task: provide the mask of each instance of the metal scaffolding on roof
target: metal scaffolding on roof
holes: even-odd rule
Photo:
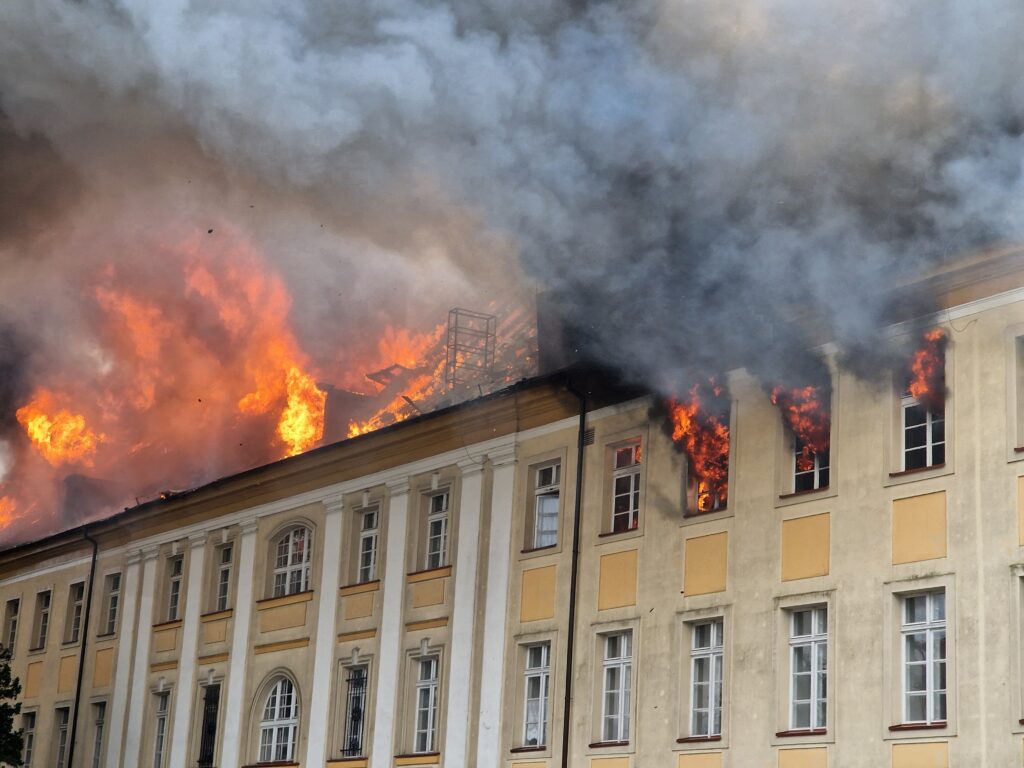
[[[454,308],[449,311],[447,337],[447,356],[445,372],[446,390],[451,391],[464,384],[488,382],[493,376],[496,347],[496,316],[477,312],[461,308]]]

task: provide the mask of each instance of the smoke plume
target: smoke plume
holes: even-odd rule
[[[768,384],[816,385],[825,375],[820,359],[805,351],[825,339],[835,339],[851,369],[866,373],[887,357],[876,331],[899,300],[928,305],[928,296],[894,298],[891,285],[967,250],[1021,237],[1024,220],[1024,9],[1017,0],[814,2],[787,0],[565,0],[381,0],[371,3],[84,0],[1,4],[0,151],[7,189],[0,221],[0,297],[7,315],[34,350],[36,376],[52,371],[97,375],[107,355],[94,313],[96,276],[127,275],[175,313],[187,309],[171,294],[181,282],[173,245],[201,234],[208,260],[217,261],[224,230],[258,250],[260,262],[287,282],[295,338],[324,377],[340,382],[390,322],[428,329],[448,306],[527,296],[538,286],[555,291],[570,318],[588,330],[590,352],[667,393],[684,391],[692,373],[743,364]]]

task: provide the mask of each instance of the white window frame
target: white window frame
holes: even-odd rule
[[[222,545],[218,550],[217,579],[217,590],[215,604],[215,610],[218,612],[227,610],[230,606],[231,579],[234,549],[233,544]]]
[[[602,664],[600,738],[601,742],[614,743],[629,743],[631,722],[633,647],[633,631],[629,629],[602,635]],[[619,641],[619,654],[615,654],[611,646],[614,640]],[[611,712],[608,707],[610,695],[614,696],[615,702]],[[618,680],[617,687],[612,687],[610,682],[611,676],[616,676]]]
[[[447,559],[449,524],[450,494],[449,490],[445,489],[427,494],[427,510],[425,560],[424,567],[426,571],[444,567],[448,564]],[[442,499],[441,507],[435,507],[434,499]]]
[[[37,713],[34,711],[22,713],[23,743],[23,749],[22,753],[23,763],[23,768],[32,768],[32,764],[35,742],[35,738],[37,719]]]
[[[120,572],[110,574],[106,577],[107,583],[107,598],[105,624],[105,634],[112,634],[116,631],[117,625],[117,620],[120,604],[120,595],[122,583],[122,574]]]
[[[290,529],[278,538],[275,547],[275,565],[273,573],[273,597],[279,597],[300,593],[310,590],[313,537],[311,528],[299,525]],[[301,539],[303,543],[301,551],[296,551],[297,542]]]
[[[612,446],[612,465],[610,533],[625,533],[639,529],[642,458],[642,441],[638,438],[628,443]],[[616,512],[616,500],[624,495],[628,500],[628,507],[622,511]],[[625,493],[617,493],[617,487],[620,479],[629,479],[629,490]],[[618,518],[625,518],[627,526],[620,530],[617,526]],[[628,451],[629,455],[626,463],[619,464],[620,455]]]
[[[919,469],[926,469],[936,466],[934,459],[934,451],[937,446],[943,446],[943,461],[938,464],[946,463],[948,427],[945,416],[945,407],[938,415],[929,408],[925,408],[925,448],[926,464]],[[904,394],[901,399],[900,410],[900,467],[901,471],[907,471],[907,457],[908,451],[920,451],[922,446],[908,448],[906,437],[909,429],[917,429],[922,425],[907,426],[907,411],[918,406],[925,407],[918,400],[908,394]],[[934,437],[934,429],[937,422],[943,423],[943,439],[937,442]]]
[[[48,589],[37,593],[36,607],[37,611],[36,630],[36,643],[32,650],[37,650],[45,648],[48,640],[48,635],[50,614],[52,606],[52,590]]]
[[[900,596],[900,614],[901,720],[902,724],[921,724],[930,725],[947,723],[949,710],[948,679],[949,649],[947,628],[946,593],[942,589],[923,592],[906,593]],[[921,661],[909,661],[907,655],[907,649],[910,637],[918,634],[925,634],[925,659]],[[908,622],[906,613],[910,599],[926,597],[926,619],[921,622]],[[925,669],[925,690],[909,691],[909,675],[911,666],[923,665]],[[924,720],[909,718],[909,698],[922,694],[925,698],[926,716]],[[946,680],[946,687],[939,688],[935,679],[935,664],[941,664]],[[938,659],[934,645],[941,632],[945,648],[944,655]],[[936,708],[936,699],[939,694],[945,699],[945,712],[939,718]],[[941,603],[941,618],[936,607]]]
[[[724,619],[720,617],[704,621],[694,622],[690,625],[690,686],[689,733],[692,738],[720,737],[722,733],[724,686]],[[698,630],[702,627],[710,627],[709,645],[698,645]],[[705,707],[697,707],[697,696],[698,686],[706,686],[708,691]],[[697,668],[701,661],[707,662],[708,676],[707,681],[698,681]],[[706,728],[700,729],[697,725],[698,714],[706,713]],[[715,719],[716,709],[718,715],[716,729]]]
[[[540,549],[558,545],[561,480],[561,459],[556,459],[537,466],[534,473],[534,488],[533,549]],[[553,513],[546,507],[552,498],[554,502],[554,509]],[[553,527],[544,525],[553,521]],[[550,470],[550,476],[543,475]]]
[[[368,583],[377,579],[377,562],[379,538],[380,506],[371,506],[359,511],[360,532],[359,537],[359,547],[357,565],[357,583]]]
[[[155,694],[154,711],[153,768],[164,768],[168,732],[167,730],[168,722],[170,691],[162,691]]]
[[[102,768],[102,750],[105,726],[106,708],[106,701],[102,701],[93,703],[93,741],[92,768]]]
[[[56,736],[56,768],[66,768],[68,733],[70,721],[70,707],[58,707],[56,711],[55,724],[57,729]]]
[[[180,611],[181,587],[183,579],[184,565],[184,560],[183,555],[178,555],[171,557],[168,561],[168,588],[167,621],[176,621],[180,616]]]
[[[258,759],[259,763],[290,762],[295,760],[300,716],[298,694],[293,682],[288,678],[282,676],[276,680],[265,698],[260,724],[259,739],[259,755]]]
[[[523,645],[524,662],[523,719],[522,746],[539,748],[548,746],[548,718],[549,712],[551,667],[550,666],[550,641],[542,641]],[[531,652],[535,649],[540,651],[539,663],[531,667]],[[537,741],[531,743],[530,738],[531,726],[539,732]],[[539,691],[539,696],[531,696],[531,684],[535,680]],[[531,703],[535,703],[533,710],[536,714],[535,719],[531,719]]]
[[[19,619],[21,598],[14,598],[7,601],[5,611],[5,632],[6,650],[13,655],[17,639],[17,632]]]
[[[798,492],[798,478],[808,475],[812,477],[812,486],[806,491],[815,490],[822,490],[829,487],[831,478],[830,453],[828,462],[823,464],[820,452],[811,452],[812,465],[810,469],[800,470],[799,463],[802,453],[803,445],[801,441],[794,436],[793,441],[791,481],[791,492]],[[822,476],[827,471],[829,475],[829,480],[823,483]]]
[[[68,591],[68,601],[67,616],[68,622],[65,640],[65,644],[77,643],[81,637],[83,609],[85,594],[85,582],[77,582],[70,585]]]
[[[439,677],[440,665],[439,655],[435,655],[419,657],[415,663],[416,677],[413,721],[413,754],[429,754],[436,751],[438,717]],[[425,719],[424,727],[421,728],[421,716]]]
[[[788,612],[789,638],[789,730],[794,731],[818,732],[826,730],[828,721],[828,605],[789,608]],[[809,672],[796,671],[796,656],[801,649],[809,649],[811,665]],[[810,676],[809,699],[797,699],[797,679],[803,676]],[[797,615],[810,612],[811,630],[809,634],[797,634]],[[809,709],[807,726],[796,723],[796,708],[805,704]],[[819,705],[824,707],[823,717],[819,717]],[[822,651],[825,656],[823,665],[820,655]],[[824,692],[819,690],[823,684]]]

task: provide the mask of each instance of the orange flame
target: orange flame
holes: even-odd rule
[[[923,336],[921,346],[915,351],[911,363],[907,392],[918,401],[930,407],[941,407],[945,399],[945,350],[948,340],[947,333],[942,329],[937,328],[927,331]]]
[[[6,528],[14,521],[17,508],[15,500],[7,496],[0,496],[0,530]]]
[[[730,439],[727,404],[722,402],[724,392],[715,380],[711,379],[708,386],[711,392],[705,392],[703,385],[697,384],[690,388],[688,400],[682,401],[672,398],[666,402],[670,421],[672,439],[676,446],[685,452],[692,472],[696,481],[696,505],[699,512],[711,511],[717,506],[724,506],[728,492],[729,447]],[[715,401],[715,407],[709,407],[709,400]]]
[[[287,391],[287,403],[277,427],[277,434],[288,447],[288,456],[296,455],[305,451],[313,446],[322,438],[324,429],[324,410],[326,402],[326,393],[319,389],[312,378],[295,366],[288,370],[286,383]]]
[[[93,431],[87,426],[85,417],[58,405],[56,396],[46,388],[37,389],[31,402],[16,411],[16,417],[38,450],[51,465],[56,466],[67,463],[75,463],[91,466],[97,448],[104,436]]]
[[[814,455],[828,450],[830,445],[830,416],[829,397],[821,391],[819,387],[811,386],[788,389],[782,386],[777,386],[772,389],[770,396],[771,402],[780,408],[784,422],[802,446],[798,468],[805,469],[813,465]]]

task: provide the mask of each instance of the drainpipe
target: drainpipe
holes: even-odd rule
[[[90,633],[90,619],[95,575],[98,549],[98,542],[88,534],[88,529],[83,529],[83,538],[92,544],[92,552],[89,581],[83,622],[73,713],[71,728],[69,749],[66,764],[68,766],[74,766],[74,761],[84,669],[88,640]]]
[[[577,444],[577,464],[573,526],[573,534],[569,604],[566,663],[565,669],[561,764],[562,768],[569,768],[569,752],[575,632],[578,572],[580,549],[580,535],[583,483],[584,456],[587,402],[586,395],[576,389],[570,377],[567,382],[567,390],[579,400],[579,418]]]

